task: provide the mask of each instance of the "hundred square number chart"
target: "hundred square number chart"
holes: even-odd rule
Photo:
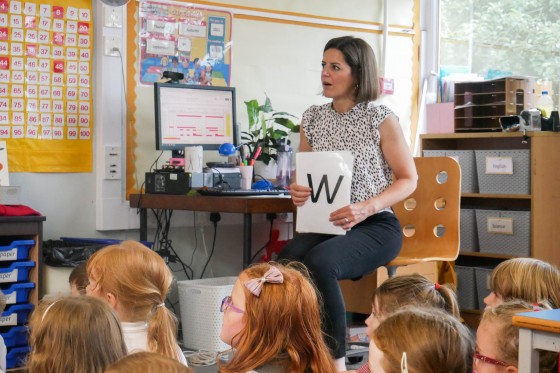
[[[5,141],[8,152],[8,163],[11,172],[92,172],[92,89],[91,82],[93,29],[92,5],[90,0],[22,1],[0,0],[0,141]]]

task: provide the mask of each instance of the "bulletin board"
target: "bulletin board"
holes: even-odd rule
[[[91,73],[93,34],[92,2],[88,0],[58,0],[16,1],[0,0],[0,140],[7,141],[9,172],[92,172],[92,131],[93,127]]]
[[[211,10],[190,4],[164,3],[148,1],[141,1],[139,7],[139,41],[140,49],[139,54],[140,71],[139,82],[144,85],[150,85],[160,79],[164,71],[182,73],[184,77],[178,82],[186,84],[228,86],[230,81],[231,63],[231,27],[232,15],[228,12],[217,10]]]

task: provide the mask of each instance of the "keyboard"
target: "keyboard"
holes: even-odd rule
[[[199,194],[207,196],[248,196],[271,195],[289,195],[289,191],[282,189],[267,189],[263,190],[255,189],[246,190],[240,189],[227,189],[217,188],[209,188],[199,189],[198,192]]]

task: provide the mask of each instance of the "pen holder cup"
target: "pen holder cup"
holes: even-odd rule
[[[241,174],[241,189],[245,189],[246,190],[251,189],[252,182],[253,178],[253,166],[241,166],[239,167]]]

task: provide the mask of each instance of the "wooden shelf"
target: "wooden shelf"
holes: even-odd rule
[[[471,193],[463,193],[461,194],[462,198],[473,198],[494,199],[525,199],[529,200],[531,199],[531,195],[518,194],[491,194]]]
[[[459,254],[460,256],[471,257],[489,258],[508,259],[515,258],[519,256],[510,255],[494,254],[490,253],[472,252],[460,252]]]

